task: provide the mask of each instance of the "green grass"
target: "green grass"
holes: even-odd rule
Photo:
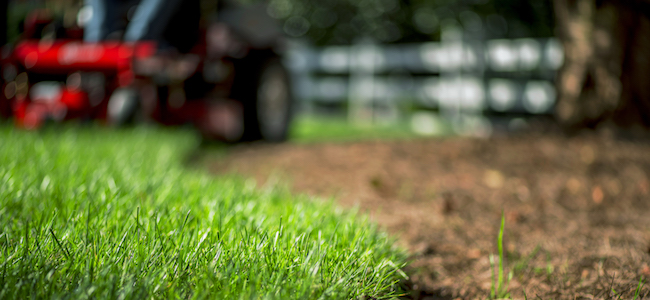
[[[351,299],[365,297],[389,298],[398,293],[396,282],[407,276],[400,270],[405,260],[405,254],[394,247],[391,239],[355,212],[342,211],[331,203],[290,194],[280,187],[260,189],[253,182],[235,178],[213,178],[199,171],[186,170],[182,165],[183,156],[197,144],[188,133],[147,129],[112,131],[101,129],[61,128],[39,132],[21,132],[6,126],[0,126],[0,299],[49,298],[142,299],[146,298],[281,299]]]
[[[343,141],[362,140],[385,139],[404,139],[422,137],[412,132],[407,123],[402,123],[391,125],[370,125],[364,126],[351,124],[347,119],[342,117],[336,118],[332,118],[309,116],[302,115],[297,117],[294,121],[290,135],[292,141],[300,143],[305,143],[321,141]]]

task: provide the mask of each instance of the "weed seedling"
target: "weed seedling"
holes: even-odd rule
[[[503,235],[505,224],[505,216],[502,212],[501,224],[498,236],[497,243],[498,250],[499,254],[499,263],[497,275],[497,281],[495,285],[494,278],[494,272],[491,272],[492,276],[492,283],[491,288],[490,299],[498,299],[509,298],[510,294],[508,290],[508,284],[512,277],[512,271],[508,275],[508,279],[504,280],[505,274],[503,262],[504,262],[503,239]],[[491,270],[494,270],[494,256],[490,254],[490,260]]]
[[[638,299],[640,292],[644,285],[644,283],[643,276],[641,276],[639,280],[639,282],[636,290],[634,296],[633,300],[634,300]]]

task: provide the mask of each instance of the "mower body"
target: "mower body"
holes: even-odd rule
[[[246,39],[234,25],[214,22],[198,30],[199,40],[184,52],[161,50],[156,41],[125,42],[117,40],[92,43],[84,42],[78,28],[55,35],[36,34],[39,24],[47,22],[41,20],[33,21],[15,46],[4,46],[2,58],[2,92],[0,96],[0,116],[12,118],[17,126],[30,129],[42,127],[49,121],[60,122],[71,120],[94,121],[109,125],[120,126],[136,122],[154,122],[165,125],[180,125],[189,124],[195,126],[205,138],[232,141],[263,139],[279,141],[286,137],[291,114],[292,101],[288,74],[282,65],[277,49],[279,37],[261,44]],[[264,81],[269,72],[274,72],[271,77],[282,77],[283,92],[277,97]],[[270,135],[263,132],[273,124],[280,124]]]

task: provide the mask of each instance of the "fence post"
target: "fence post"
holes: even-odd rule
[[[373,124],[374,107],[373,103],[374,99],[375,81],[375,65],[378,59],[377,47],[372,40],[366,38],[361,40],[350,47],[349,81],[348,98],[348,119],[352,124],[361,125],[369,125]]]

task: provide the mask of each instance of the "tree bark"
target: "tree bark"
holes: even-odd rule
[[[556,108],[556,118],[567,129],[595,127],[603,123],[612,123],[624,127],[639,125],[650,129],[650,0],[553,0],[557,23],[557,34],[565,49],[565,63],[559,72],[557,81],[558,101]]]

